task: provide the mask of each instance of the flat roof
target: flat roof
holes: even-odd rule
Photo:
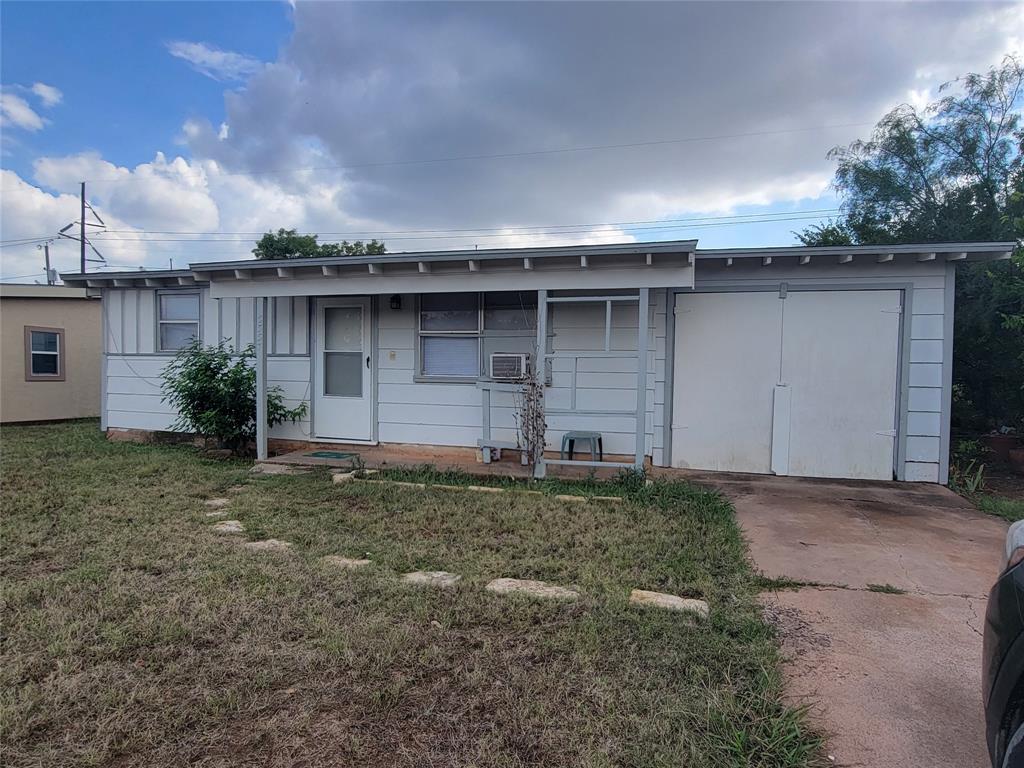
[[[767,265],[773,258],[799,257],[803,264],[815,257],[835,257],[850,259],[855,256],[878,255],[880,260],[888,260],[897,255],[916,255],[918,261],[935,260],[939,254],[946,260],[986,260],[1007,259],[1017,245],[1015,241],[810,247],[804,246],[760,247],[716,249],[698,249],[696,239],[683,240],[544,247],[399,252],[374,255],[262,260],[252,258],[228,261],[191,263],[188,269],[113,271],[61,274],[66,283],[101,287],[107,285],[184,285],[229,280],[249,280],[258,272],[262,277],[267,271],[275,271],[280,276],[290,275],[297,270],[316,271],[324,277],[338,277],[345,269],[360,266],[374,274],[390,265],[418,265],[420,273],[429,274],[432,266],[454,266],[461,262],[477,274],[481,263],[521,259],[525,267],[535,261],[581,259],[584,264],[589,257],[645,257],[650,265],[655,256],[684,255],[690,260],[707,260],[762,259]]]
[[[0,298],[31,298],[54,299],[87,299],[94,298],[87,294],[87,288],[68,286],[8,283],[0,283]]]

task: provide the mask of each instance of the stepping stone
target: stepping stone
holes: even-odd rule
[[[219,522],[214,525],[214,530],[220,533],[231,534],[239,534],[244,532],[244,527],[240,521],[236,520],[225,520]]]
[[[449,588],[454,586],[457,582],[461,580],[461,576],[457,574],[441,571],[417,571],[408,573],[403,576],[403,581],[411,584],[432,586],[444,588]]]
[[[642,590],[632,590],[629,600],[633,604],[658,607],[663,609],[694,614],[704,619],[709,618],[709,607],[707,602],[703,600],[680,597],[664,593]]]
[[[283,464],[257,463],[251,468],[250,473],[254,474],[275,475],[298,475],[305,474],[309,472],[308,468],[297,466]]]
[[[242,485],[237,485],[227,488],[227,492],[234,494],[240,493],[246,491],[246,486]]]
[[[336,473],[332,475],[332,483],[339,484],[351,481],[355,479],[355,472],[353,471],[348,472]]]
[[[555,599],[575,600],[580,596],[577,591],[535,580],[524,580],[509,578],[499,578],[488,583],[484,589],[501,594],[525,594],[537,597]]]
[[[221,517],[229,513],[228,511],[223,509],[215,509],[205,513],[205,516],[209,518],[214,518]]]
[[[583,496],[562,494],[559,494],[554,497],[557,500],[571,502],[586,502],[587,498]]]
[[[219,508],[227,506],[231,501],[227,498],[212,498],[204,501],[205,505],[212,508]]]
[[[249,549],[256,551],[275,551],[282,552],[287,551],[292,547],[291,543],[285,541],[274,539],[269,539],[265,540],[245,542],[244,546]]]
[[[623,502],[623,498],[619,496],[593,496],[591,500],[598,501],[602,501],[614,503],[619,503]]]
[[[498,493],[504,492],[505,488],[494,486],[465,485],[466,490],[481,492]]]
[[[371,564],[371,560],[367,559],[353,559],[335,555],[327,555],[322,558],[325,563],[347,569],[353,569],[362,567]]]

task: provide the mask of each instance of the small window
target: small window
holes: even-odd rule
[[[484,294],[484,306],[483,321],[485,331],[536,330],[537,295],[535,291],[507,291],[505,292],[492,292]]]
[[[25,381],[65,381],[64,348],[64,330],[55,328],[25,327]]]
[[[199,337],[200,305],[200,293],[169,292],[159,294],[158,331],[158,345],[160,351],[177,351],[186,347]]]
[[[480,373],[480,353],[479,349],[480,319],[479,295],[475,293],[422,294],[419,309],[419,374],[425,377],[476,379]]]

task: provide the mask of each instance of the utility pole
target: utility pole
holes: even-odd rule
[[[83,275],[86,271],[86,220],[85,216],[86,208],[86,183],[82,180],[80,195],[80,271]]]
[[[43,247],[44,248],[45,268],[47,284],[52,285],[55,283],[51,269],[49,250],[49,243],[45,243]]]

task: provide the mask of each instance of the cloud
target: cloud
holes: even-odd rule
[[[31,86],[31,90],[40,100],[43,106],[48,108],[59,104],[63,98],[62,92],[56,87],[40,82],[36,82]]]
[[[225,91],[223,113],[183,116],[176,157],[153,149],[147,162],[118,166],[97,152],[37,158],[31,180],[5,173],[2,238],[53,231],[75,217],[77,181],[89,178],[89,195],[103,217],[127,231],[96,235],[111,263],[160,266],[248,256],[258,232],[289,226],[333,240],[383,232],[390,250],[621,241],[634,238],[699,236],[703,245],[747,244],[769,230],[780,245],[799,224],[636,231],[613,225],[580,227],[572,234],[531,234],[523,227],[586,222],[619,222],[832,205],[830,148],[867,135],[884,112],[909,99],[921,103],[944,80],[994,64],[1024,36],[1022,7],[974,4],[585,4],[297,3],[292,36],[272,63],[194,42],[172,42],[167,49],[208,77],[233,84]],[[17,274],[11,260],[36,258],[32,248],[0,250],[4,273]],[[141,234],[140,229],[179,232],[243,232],[237,237]],[[418,236],[400,231],[459,228],[479,231]],[[616,149],[527,154],[531,152],[622,144]],[[430,162],[474,155],[506,155],[489,159]]]
[[[250,56],[220,49],[200,42],[174,41],[167,44],[167,49],[170,54],[187,62],[198,72],[212,79],[222,82],[243,80],[259,71],[262,65],[260,61]]]
[[[24,99],[8,90],[0,90],[0,125],[11,126],[34,132],[42,129],[45,124],[44,120]]]

